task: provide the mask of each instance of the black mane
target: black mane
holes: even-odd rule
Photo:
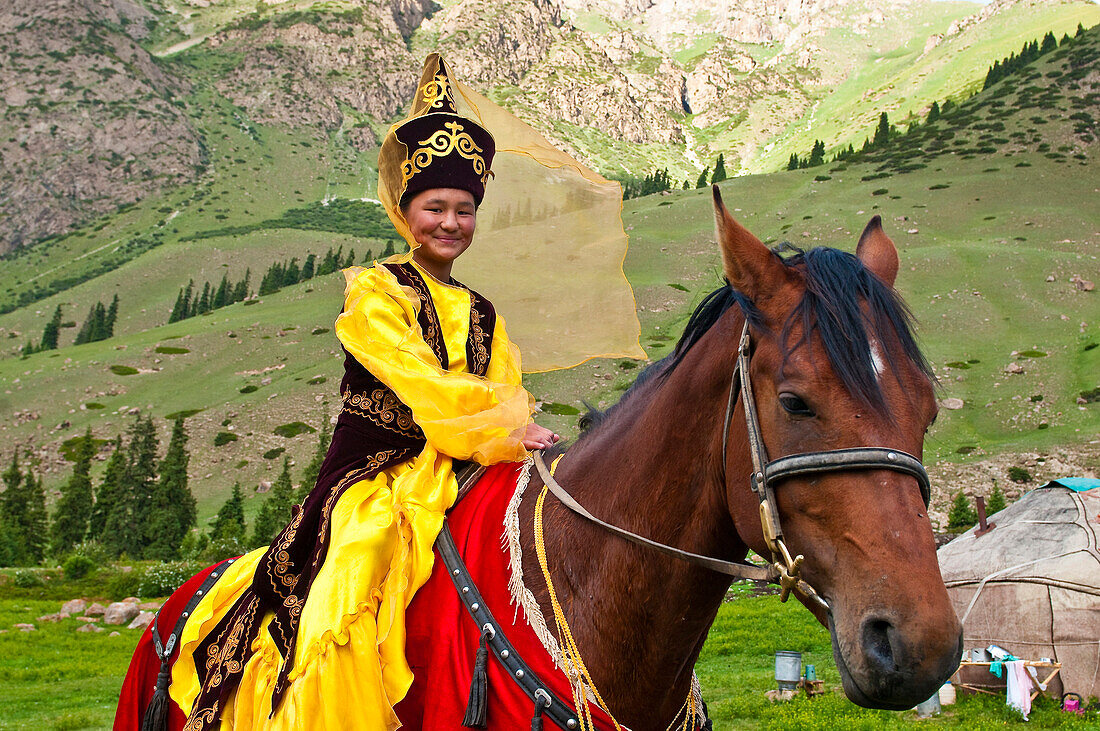
[[[849,393],[872,407],[885,408],[885,402],[871,358],[870,339],[886,342],[892,333],[896,333],[904,353],[931,380],[936,380],[930,366],[920,351],[912,332],[913,315],[894,289],[887,286],[866,268],[855,255],[832,248],[819,247],[804,251],[785,242],[773,250],[774,254],[789,253],[782,261],[788,267],[797,269],[805,279],[806,293],[783,325],[779,338],[785,358],[817,332],[832,367]],[[601,424],[643,384],[655,377],[666,377],[673,372],[689,351],[729,308],[740,307],[753,329],[762,330],[765,326],[763,316],[750,299],[728,283],[707,295],[691,315],[673,352],[645,369],[616,405],[603,412],[591,409],[581,418],[581,428],[585,433]],[[796,324],[802,324],[802,336],[792,344],[791,331]],[[862,306],[865,301],[867,306],[866,315]]]

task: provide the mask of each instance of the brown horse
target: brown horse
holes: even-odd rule
[[[674,354],[649,369],[617,405],[602,415],[561,460],[554,476],[592,513],[643,536],[700,554],[738,561],[750,549],[767,557],[756,498],[749,486],[752,470],[742,400],[738,400],[724,451],[724,421],[739,339],[747,312],[753,341],[750,371],[764,444],[771,458],[822,450],[876,445],[921,456],[924,435],[937,413],[932,377],[908,330],[908,313],[892,288],[899,265],[897,250],[875,217],[860,237],[856,256],[821,248],[783,260],[732,218],[714,187],[717,226],[728,286],[717,291],[696,311]],[[831,633],[835,658],[849,699],[867,708],[906,709],[931,696],[956,668],[961,654],[961,630],[940,575],[930,521],[915,478],[887,469],[865,469],[789,478],[776,487],[778,510],[790,551],[806,556],[801,575],[827,601],[828,610],[806,603]],[[696,660],[730,582],[729,578],[622,540],[581,519],[550,497],[546,504],[546,550],[555,590],[594,681],[618,720],[636,730],[665,728],[684,702]],[[524,550],[523,572],[551,627],[550,603],[534,550]],[[520,509],[523,545],[529,549],[536,490],[529,490]]]
[[[824,248],[780,258],[730,217],[715,186],[714,200],[727,285],[712,293],[694,313],[673,355],[651,366],[613,409],[589,415],[587,432],[560,458],[555,479],[594,514],[655,541],[711,557],[740,562],[750,549],[765,557],[771,553],[762,531],[758,498],[750,487],[753,466],[744,397],[730,380],[738,363],[742,330],[751,334],[752,350],[739,377],[751,379],[762,447],[770,458],[858,447],[876,447],[921,456],[924,434],[936,413],[932,376],[910,333],[908,312],[893,289],[899,256],[876,216],[860,237],[856,256]],[[962,633],[941,578],[921,483],[911,474],[880,463],[784,477],[774,485],[774,499],[787,547],[805,557],[801,577],[825,600],[820,604],[799,596],[829,630],[847,697],[866,707],[904,709],[928,698],[959,664]],[[584,520],[551,496],[545,499],[545,554],[558,600],[595,685],[617,720],[635,731],[660,730],[678,717],[690,688],[693,667],[731,579],[724,575],[628,542]],[[523,577],[550,628],[555,618],[535,549],[534,512],[541,481],[535,471],[518,509]],[[156,668],[147,636],[136,653],[120,706],[120,717],[141,718]],[[441,622],[440,581],[449,583],[438,561],[436,574],[410,608],[410,653],[424,651],[412,640],[417,622]],[[421,678],[401,708],[402,719],[420,719],[422,704],[440,703],[441,687]],[[517,728],[530,718],[503,718],[489,701],[491,728]],[[474,628],[455,601],[451,619]],[[453,514],[477,512],[471,495]],[[175,616],[187,598],[173,596]],[[469,687],[468,667],[456,687]],[[183,724],[173,705],[172,729]],[[465,649],[455,662],[467,664]],[[488,532],[499,536],[499,521]]]

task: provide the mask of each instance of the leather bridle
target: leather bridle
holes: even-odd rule
[[[916,478],[926,508],[930,501],[930,479],[920,460],[904,451],[879,447],[862,447],[810,452],[769,460],[762,436],[749,371],[752,343],[749,325],[746,320],[739,342],[737,363],[733,371],[723,429],[722,466],[725,470],[730,428],[738,396],[743,401],[750,454],[753,465],[750,487],[758,498],[762,533],[771,556],[771,563],[765,567],[704,556],[668,546],[625,530],[593,516],[558,484],[539,453],[535,453],[535,464],[544,483],[557,499],[574,512],[623,538],[657,551],[736,578],[768,581],[781,586],[781,601],[786,601],[793,590],[824,611],[828,611],[828,604],[800,575],[803,555],[792,556],[784,541],[774,493],[774,484],[791,477],[830,472],[871,469],[889,469]]]

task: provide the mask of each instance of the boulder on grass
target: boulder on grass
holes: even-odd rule
[[[106,610],[105,606],[97,602],[88,606],[86,610],[83,613],[84,616],[99,617],[103,616]]]
[[[136,603],[125,601],[120,602],[115,602],[107,606],[106,610],[103,616],[103,623],[110,625],[121,625],[126,624],[133,620],[140,612]]]
[[[84,614],[87,607],[87,602],[83,599],[78,598],[66,602],[61,608],[59,613],[65,617]]]
[[[98,633],[104,631],[103,628],[98,626],[94,624],[85,624],[76,629],[77,632]]]
[[[143,611],[138,614],[128,626],[128,629],[144,629],[152,623],[155,617],[155,613]]]

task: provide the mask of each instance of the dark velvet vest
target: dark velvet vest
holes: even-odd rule
[[[284,660],[273,691],[272,708],[277,708],[287,688],[292,668],[299,618],[311,586],[327,555],[332,510],[340,497],[353,483],[372,477],[388,467],[409,460],[422,450],[426,440],[412,413],[395,393],[367,370],[345,349],[345,372],[341,385],[342,407],[318,481],[286,527],[276,537],[258,565],[251,585],[196,649],[194,656],[202,687],[184,731],[217,728],[225,701],[238,685],[254,639],[265,614],[271,611],[270,633]],[[449,360],[437,313],[426,283],[411,264],[384,264],[401,285],[412,289],[421,301],[417,320],[425,339],[444,370],[448,370]],[[491,303],[470,289],[471,300],[470,328],[466,346],[467,369],[475,375],[484,376],[488,367],[496,315]]]

